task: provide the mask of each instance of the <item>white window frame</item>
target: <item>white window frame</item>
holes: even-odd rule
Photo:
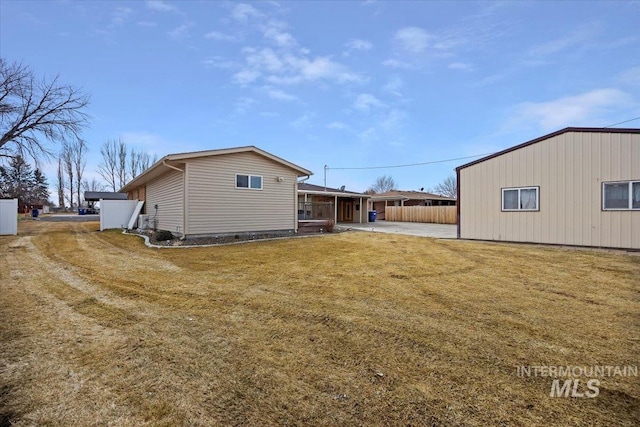
[[[602,211],[640,211],[640,207],[634,208],[633,205],[633,184],[637,184],[640,185],[640,180],[624,180],[620,181],[602,181]],[[610,208],[606,207],[605,186],[607,184],[627,184],[628,190],[628,206],[625,208]]]
[[[506,212],[535,212],[540,211],[539,196],[540,190],[540,186],[529,186],[525,187],[510,187],[501,189],[501,211]],[[536,190],[536,209],[526,209],[520,208],[521,204],[521,190]],[[518,193],[518,208],[514,209],[505,209],[505,191],[512,191],[517,189]]]
[[[255,175],[243,173],[236,173],[235,176],[235,187],[236,189],[247,190],[258,190],[258,191],[263,189],[263,183],[264,181],[263,176],[259,175]],[[248,180],[248,186],[246,187],[242,187],[238,186],[238,176],[246,176]],[[260,178],[260,186],[259,188],[251,187],[252,178]]]

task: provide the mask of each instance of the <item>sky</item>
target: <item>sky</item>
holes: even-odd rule
[[[640,117],[640,1],[518,2],[426,1],[271,1],[263,2],[197,1],[1,1],[0,6],[0,55],[7,61],[27,64],[39,77],[52,78],[58,74],[60,81],[82,89],[91,96],[89,127],[82,133],[90,148],[85,177],[99,179],[100,147],[108,139],[122,138],[128,145],[161,157],[171,153],[253,145],[315,172],[307,182],[322,185],[327,164],[326,185],[364,192],[381,175],[391,175],[401,190],[430,189],[475,156],[494,152],[570,126],[603,127]],[[365,169],[346,169],[449,161],[409,167]],[[42,166],[51,183],[55,182],[55,164]],[[640,119],[616,127],[640,127]]]

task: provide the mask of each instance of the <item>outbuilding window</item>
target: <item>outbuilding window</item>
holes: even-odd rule
[[[502,188],[502,211],[539,211],[539,187],[521,187],[519,188]]]
[[[603,210],[640,210],[640,181],[623,181],[619,182],[603,182]]]
[[[252,175],[236,174],[236,188],[262,190],[262,176]]]

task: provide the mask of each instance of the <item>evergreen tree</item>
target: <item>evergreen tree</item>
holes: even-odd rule
[[[7,166],[0,166],[0,196],[4,198],[18,198],[20,206],[46,204],[49,196],[48,185],[46,177],[37,168],[34,172],[31,166],[25,161],[23,157],[18,155],[12,158]]]
[[[50,195],[48,187],[49,187],[46,176],[42,174],[42,173],[39,169],[35,169],[34,173],[33,190],[33,196],[34,204],[43,205],[48,204],[48,200]]]

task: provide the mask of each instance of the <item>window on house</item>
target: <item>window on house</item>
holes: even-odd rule
[[[236,188],[257,189],[259,190],[262,189],[262,176],[250,175],[236,174]]]
[[[603,183],[603,210],[629,210],[640,209],[640,181],[628,181],[624,182],[607,182]]]
[[[539,211],[539,187],[523,187],[521,188],[508,188],[502,189],[502,211]]]

